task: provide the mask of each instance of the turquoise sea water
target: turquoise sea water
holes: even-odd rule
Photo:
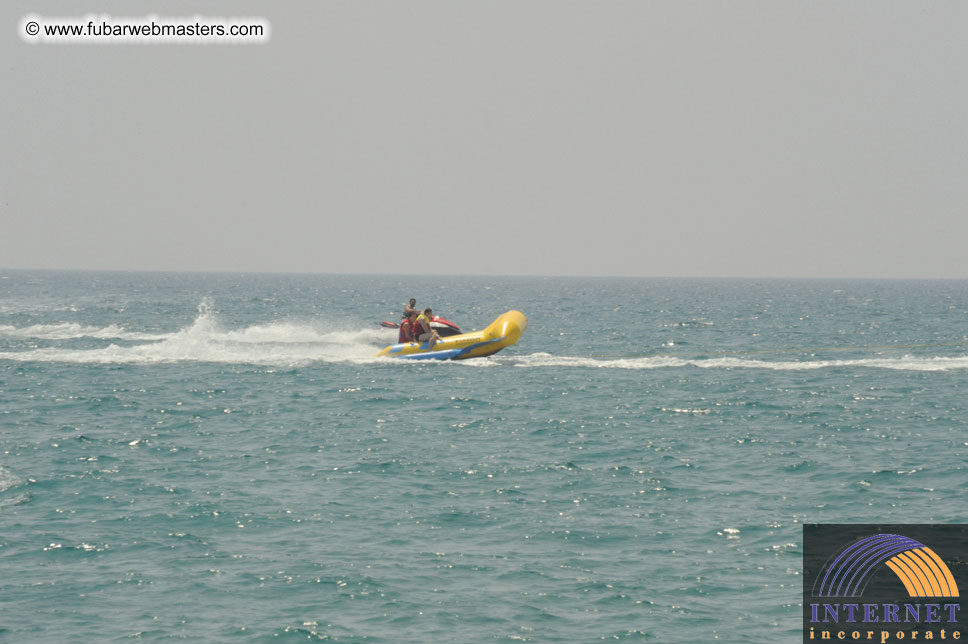
[[[0,271],[0,639],[18,642],[226,641],[447,642],[526,641],[791,642],[800,640],[802,522],[964,522],[968,439],[968,281],[801,281],[148,274]],[[451,363],[415,363],[371,358],[396,335],[378,326],[412,296],[468,330],[482,328],[507,309],[524,311],[530,324],[520,343],[491,358]]]

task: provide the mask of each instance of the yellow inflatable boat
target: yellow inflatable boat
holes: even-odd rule
[[[383,356],[397,358],[451,360],[488,356],[516,343],[527,327],[527,318],[519,311],[510,311],[501,315],[491,324],[483,330],[441,338],[431,350],[428,342],[418,343],[413,342],[390,345],[376,355]]]

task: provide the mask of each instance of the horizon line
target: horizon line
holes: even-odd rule
[[[80,273],[148,273],[167,274],[240,275],[341,276],[406,277],[439,277],[508,278],[637,279],[675,279],[719,280],[724,279],[747,280],[805,280],[898,281],[967,281],[968,277],[924,276],[912,277],[849,276],[758,275],[641,275],[619,274],[540,274],[518,273],[398,273],[301,271],[281,270],[191,269],[146,269],[90,268],[32,268],[0,267],[0,271]]]

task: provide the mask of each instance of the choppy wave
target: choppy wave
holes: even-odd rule
[[[719,369],[765,369],[777,371],[791,371],[837,368],[872,368],[917,371],[943,371],[968,369],[968,356],[938,356],[926,357],[902,356],[895,358],[871,358],[828,360],[777,361],[725,357],[694,359],[666,356],[609,359],[561,356],[544,353],[516,356],[511,363],[519,367],[561,367],[604,368],[633,370],[692,367]]]
[[[0,333],[10,336],[64,340],[80,338],[120,339],[144,342],[136,345],[121,346],[113,344],[97,349],[76,349],[61,347],[51,347],[15,352],[0,352],[0,359],[28,362],[58,362],[88,364],[140,364],[167,363],[188,361],[243,364],[294,365],[316,362],[366,362],[376,359],[372,357],[380,347],[395,340],[394,332],[378,328],[361,330],[323,331],[316,324],[282,321],[249,326],[241,329],[226,329],[206,302],[199,307],[199,315],[190,326],[171,333],[156,334],[127,331],[116,325],[93,327],[70,323],[15,328],[7,326],[0,327]]]

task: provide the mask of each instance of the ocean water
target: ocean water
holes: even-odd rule
[[[0,640],[15,642],[113,642],[186,640],[194,642],[594,642],[792,642],[800,639],[802,524],[806,522],[958,523],[966,520],[968,281],[805,281],[328,276],[0,271]],[[411,295],[468,330],[482,328],[507,309],[519,309],[530,323],[520,343],[490,358],[450,363],[405,362],[371,357],[396,336],[377,322],[392,319]]]

